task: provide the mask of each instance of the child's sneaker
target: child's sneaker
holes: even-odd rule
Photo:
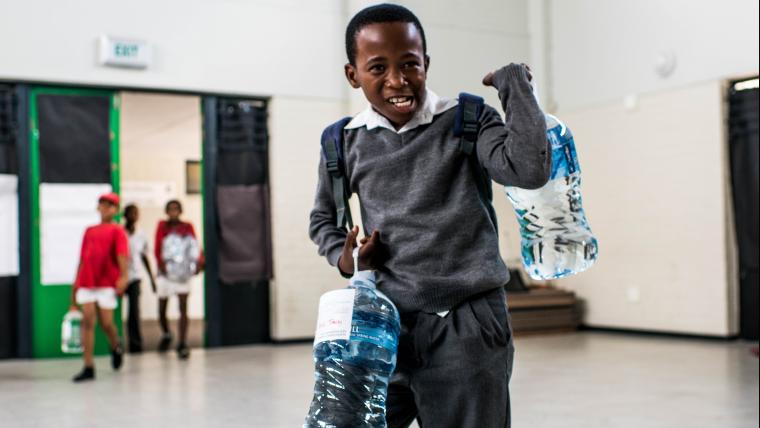
[[[85,366],[80,373],[73,377],[72,381],[76,383],[87,381],[95,379],[95,372],[94,367],[89,367]]]
[[[117,345],[111,352],[111,365],[114,370],[119,370],[122,365],[123,361],[123,350],[121,345]]]
[[[158,347],[159,352],[166,352],[170,347],[173,338],[171,333],[168,332],[163,334],[160,340]]]
[[[180,344],[177,348],[177,352],[178,358],[183,360],[189,358],[190,352],[189,348],[183,343],[184,344]]]

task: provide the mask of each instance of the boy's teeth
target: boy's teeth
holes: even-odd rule
[[[394,97],[389,99],[389,102],[393,104],[398,106],[405,107],[411,104],[413,98],[409,97]]]

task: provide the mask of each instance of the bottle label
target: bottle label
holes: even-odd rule
[[[343,289],[333,291],[326,293],[320,298],[318,319],[314,342],[315,345],[320,342],[337,340],[349,340],[351,333],[351,327],[356,289]]]
[[[365,326],[365,325],[356,324],[352,326],[350,337],[353,340],[368,342],[387,349],[395,350],[397,345],[392,336],[391,336],[382,328]]]
[[[563,135],[561,126],[557,126],[547,131],[547,137],[551,143],[552,151],[552,162],[551,181],[557,178],[566,177],[580,171],[580,168],[572,134],[569,129],[565,128]]]

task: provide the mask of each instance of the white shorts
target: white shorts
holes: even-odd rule
[[[97,288],[78,288],[75,297],[76,303],[80,305],[88,303],[97,303],[98,307],[102,309],[107,309],[114,310],[117,306],[117,301],[116,290],[111,287],[99,287]]]
[[[190,290],[190,281],[184,283],[173,281],[163,276],[158,276],[156,279],[157,294],[159,298],[166,298],[180,294],[189,294]]]

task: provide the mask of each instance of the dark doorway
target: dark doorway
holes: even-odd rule
[[[3,258],[9,258],[10,254],[18,244],[17,231],[8,223],[17,222],[17,197],[13,194],[16,190],[18,181],[17,177],[18,173],[17,162],[18,106],[17,98],[13,86],[0,84],[0,211],[0,236],[0,252]],[[13,266],[13,262],[6,260],[0,260],[0,359],[18,357],[17,334],[17,292],[18,268]]]
[[[206,286],[207,345],[212,346],[223,346],[270,342],[269,281],[271,277],[271,245],[269,211],[267,103],[263,100],[207,96],[203,102],[204,124],[204,152],[205,228],[217,232],[206,243],[207,256],[206,267],[207,284],[214,283],[213,287]]]
[[[758,227],[759,219],[758,210],[760,202],[758,196],[759,171],[758,134],[758,78],[734,82],[729,89],[729,141],[735,222],[739,250],[740,288],[740,337],[754,341],[758,339],[760,303],[758,268],[759,255]]]

